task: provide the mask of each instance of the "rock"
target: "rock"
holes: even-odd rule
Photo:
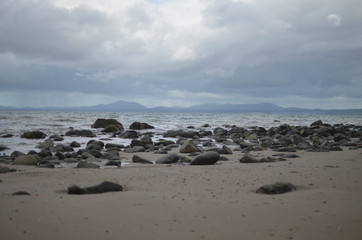
[[[257,193],[268,194],[280,194],[290,192],[296,190],[296,188],[293,184],[286,182],[276,182],[278,183],[267,185],[265,185],[261,187],[256,191]]]
[[[0,165],[0,175],[2,173],[6,173],[18,171],[16,169],[12,169],[7,167],[1,167]]]
[[[57,152],[53,155],[55,156],[60,160],[64,160],[66,158],[64,154],[60,152]]]
[[[160,158],[155,161],[156,164],[169,164],[176,163],[178,162],[180,158],[179,154],[175,153],[170,153],[172,154],[168,154]]]
[[[77,164],[76,168],[99,168],[100,166],[96,164],[85,161],[81,161]]]
[[[10,149],[10,148],[2,144],[0,144],[0,151],[4,151],[5,150]]]
[[[46,148],[44,149],[43,149],[36,155],[39,155],[41,157],[48,157],[52,156],[52,153],[50,149]]]
[[[80,187],[75,185],[68,187],[68,194],[98,194],[102,193],[119,191],[123,191],[123,187],[119,184],[111,182],[106,181],[102,183],[101,184],[89,187],[83,188]]]
[[[53,148],[54,146],[54,141],[52,139],[48,139],[43,142],[37,145],[36,147],[41,149],[48,148]]]
[[[157,146],[161,145],[166,146],[176,144],[175,142],[170,140],[160,139],[159,141],[154,143],[155,146]]]
[[[74,150],[71,146],[67,146],[63,144],[58,144],[51,150],[54,152],[73,152]]]
[[[132,162],[135,163],[151,164],[153,164],[153,162],[140,156],[136,155],[134,155],[132,159]]]
[[[52,135],[48,138],[51,139],[54,141],[62,141],[65,139],[63,137],[57,134],[53,134],[55,135]]]
[[[192,140],[188,140],[184,142],[180,148],[180,153],[187,153],[200,152],[201,150],[196,146]]]
[[[115,148],[116,149],[120,149],[124,148],[124,145],[121,144],[107,143],[105,146],[106,149],[110,149]]]
[[[11,153],[10,156],[10,157],[14,159],[21,156],[26,155],[25,153],[19,151],[15,151]]]
[[[261,160],[255,157],[250,154],[245,154],[240,160],[241,163],[260,163],[261,161]]]
[[[216,152],[220,154],[232,154],[232,152],[230,148],[224,145],[222,148],[211,148],[206,151],[212,151]]]
[[[173,138],[177,137],[192,138],[195,136],[200,136],[199,132],[193,131],[174,130],[170,130],[166,132],[162,135],[165,137],[175,137]]]
[[[146,123],[137,122],[133,122],[129,127],[129,129],[137,130],[150,129],[154,129],[155,127],[150,125]]]
[[[122,138],[129,138],[131,139],[138,138],[138,134],[137,132],[132,130],[127,130],[129,131],[126,131],[119,136]]]
[[[216,163],[219,159],[220,157],[219,153],[213,151],[210,151],[203,153],[199,155],[194,159],[190,162],[190,165],[212,165]]]
[[[30,131],[23,133],[21,136],[21,138],[34,139],[42,139],[46,137],[47,135],[44,133],[40,131]]]
[[[286,161],[286,159],[284,158],[280,158],[266,157],[267,158],[262,158],[261,157],[260,162],[275,162],[282,161]]]
[[[296,147],[292,146],[287,146],[289,147],[282,147],[274,149],[273,149],[274,151],[283,152],[297,152]]]
[[[314,122],[309,126],[322,126],[323,124],[324,123],[320,120],[318,120]]]
[[[72,141],[70,144],[71,147],[76,148],[81,147],[81,144],[75,141]]]
[[[114,166],[121,167],[121,161],[115,160],[111,160],[109,161],[104,165],[107,166]]]
[[[105,159],[112,160],[120,160],[119,151],[117,150],[111,150],[113,151],[109,151],[105,153],[104,153],[102,157]]]
[[[91,150],[85,149],[84,152],[86,152],[92,155],[96,158],[102,158],[102,154],[101,151],[96,150],[92,149]]]
[[[24,155],[20,156],[16,158],[15,159],[12,164],[15,165],[36,165],[38,161],[36,157],[33,155]]]
[[[119,126],[115,125],[111,125],[106,127],[102,130],[102,132],[109,133],[113,133],[121,131],[123,131]]]
[[[31,194],[25,191],[18,191],[11,194],[11,195],[15,196],[26,195],[31,195]]]
[[[80,161],[78,159],[74,158],[65,158],[64,157],[63,162],[68,163],[77,163]]]
[[[66,136],[70,136],[87,137],[95,137],[96,135],[90,130],[84,130],[86,129],[81,130],[77,130],[73,129],[74,130],[71,130],[65,133]]]
[[[13,134],[4,134],[0,136],[0,138],[10,138],[14,136]]]
[[[120,131],[124,131],[123,125],[115,119],[105,119],[99,118],[90,126],[93,128],[107,128],[109,126],[116,126],[119,130]]]
[[[146,148],[145,150],[145,147],[139,146],[135,146],[130,148],[126,148],[125,147],[124,152],[129,153],[141,152],[145,152]]]
[[[133,139],[130,144],[131,147],[137,146],[141,146],[145,148],[146,148],[147,143],[141,140],[135,139]]]

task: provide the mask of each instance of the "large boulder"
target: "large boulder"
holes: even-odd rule
[[[27,131],[29,132],[24,132],[21,136],[21,138],[34,139],[44,139],[47,135],[41,131]]]
[[[180,155],[176,153],[170,153],[172,154],[168,154],[160,158],[155,161],[156,164],[168,164],[177,163],[179,161],[180,157]]]
[[[123,125],[115,119],[107,119],[99,118],[90,126],[93,128],[107,128],[109,126],[115,126],[119,128],[119,131],[124,131]]]
[[[129,129],[137,130],[150,129],[154,129],[155,127],[150,125],[146,123],[137,122],[133,122],[129,127]]]
[[[212,165],[216,163],[219,159],[220,157],[219,153],[213,151],[210,151],[203,153],[199,155],[194,159],[190,162],[190,165]]]
[[[184,142],[180,148],[180,153],[187,153],[200,152],[200,150],[195,144],[192,140],[188,140]]]
[[[36,165],[38,161],[36,157],[33,155],[24,155],[20,156],[16,158],[15,159],[12,164],[15,165]]]

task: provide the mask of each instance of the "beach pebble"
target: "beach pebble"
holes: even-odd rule
[[[268,194],[280,194],[290,192],[296,190],[296,188],[293,184],[286,182],[276,182],[278,183],[267,185],[265,185],[256,190],[257,193]]]
[[[11,194],[15,196],[18,195],[31,195],[31,194],[25,191],[18,191]]]

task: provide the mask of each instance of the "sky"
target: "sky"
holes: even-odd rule
[[[322,108],[329,109],[362,108],[362,0],[356,0],[121,0],[0,0],[0,105],[21,107],[68,106],[86,106],[114,102],[120,100],[137,102],[147,107],[164,106],[188,106],[205,103],[223,103],[244,104],[268,102],[287,107]]]

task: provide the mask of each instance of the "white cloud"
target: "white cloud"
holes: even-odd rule
[[[336,14],[329,14],[327,17],[328,21],[332,22],[336,27],[337,27],[341,26],[342,22],[342,17]]]

